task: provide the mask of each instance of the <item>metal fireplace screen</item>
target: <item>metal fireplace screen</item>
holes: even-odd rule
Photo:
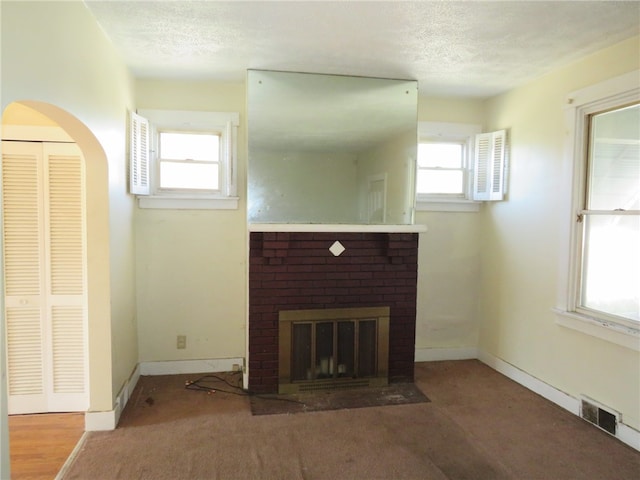
[[[280,311],[279,316],[279,393],[293,393],[314,390],[386,385],[388,383],[389,307],[366,307],[333,309]]]

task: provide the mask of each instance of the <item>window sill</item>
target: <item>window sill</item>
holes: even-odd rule
[[[138,196],[138,207],[144,209],[172,209],[195,210],[234,210],[238,208],[239,197],[221,197],[217,198],[195,197],[179,197],[157,196]]]
[[[557,316],[556,323],[562,326],[633,350],[640,351],[640,329],[593,318],[574,312],[557,309],[553,309]]]
[[[417,199],[416,204],[416,211],[429,211],[452,212],[478,212],[480,208],[481,202],[477,202],[469,200],[425,200]]]

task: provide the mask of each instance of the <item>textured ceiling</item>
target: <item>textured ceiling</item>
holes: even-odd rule
[[[497,1],[342,2],[200,1],[91,1],[86,3],[136,76],[142,78],[210,79],[225,81],[243,81],[248,69],[261,69],[341,74],[418,80],[421,94],[486,97],[499,93],[538,77],[560,66],[640,33],[640,1],[582,1]]]

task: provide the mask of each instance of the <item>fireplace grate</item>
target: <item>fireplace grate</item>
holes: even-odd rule
[[[278,369],[279,379],[278,390],[280,394],[326,390],[335,390],[388,384],[388,365],[389,307],[355,307],[355,308],[279,311],[279,354]]]

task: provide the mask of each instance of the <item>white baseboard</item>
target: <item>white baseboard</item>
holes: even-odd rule
[[[117,424],[115,410],[108,410],[110,411],[94,412],[90,411],[85,413],[85,431],[99,431],[114,430]]]
[[[117,426],[117,422],[118,423],[123,410],[128,402],[133,391],[138,382],[140,375],[140,363],[134,369],[128,380],[125,383],[116,397],[114,410],[115,412],[115,420]]]
[[[115,402],[113,410],[101,412],[92,412],[90,411],[85,413],[85,431],[97,431],[112,430],[116,428],[123,410],[130,398],[131,394],[136,386],[140,376],[140,364],[137,364],[130,376],[116,396]]]
[[[478,359],[490,367],[507,377],[577,416],[580,416],[580,400],[538,379],[510,364],[484,351],[479,351]],[[618,423],[617,433],[616,438],[633,448],[640,451],[640,432],[622,423]]]
[[[416,348],[415,353],[415,362],[441,361],[448,360],[459,360],[478,359],[478,349],[474,347],[462,347],[460,348]]]
[[[640,432],[628,426],[623,423],[618,423],[617,429],[617,433],[616,437],[624,443],[628,445],[636,450],[640,451]]]
[[[512,365],[484,351],[480,351],[478,359],[500,373],[522,385],[534,392],[576,415],[580,415],[580,401],[577,399],[536,378]]]
[[[243,366],[244,362],[243,358],[230,358],[226,359],[211,359],[189,360],[140,362],[140,375],[162,375],[185,374],[219,372],[232,371],[234,365]]]

